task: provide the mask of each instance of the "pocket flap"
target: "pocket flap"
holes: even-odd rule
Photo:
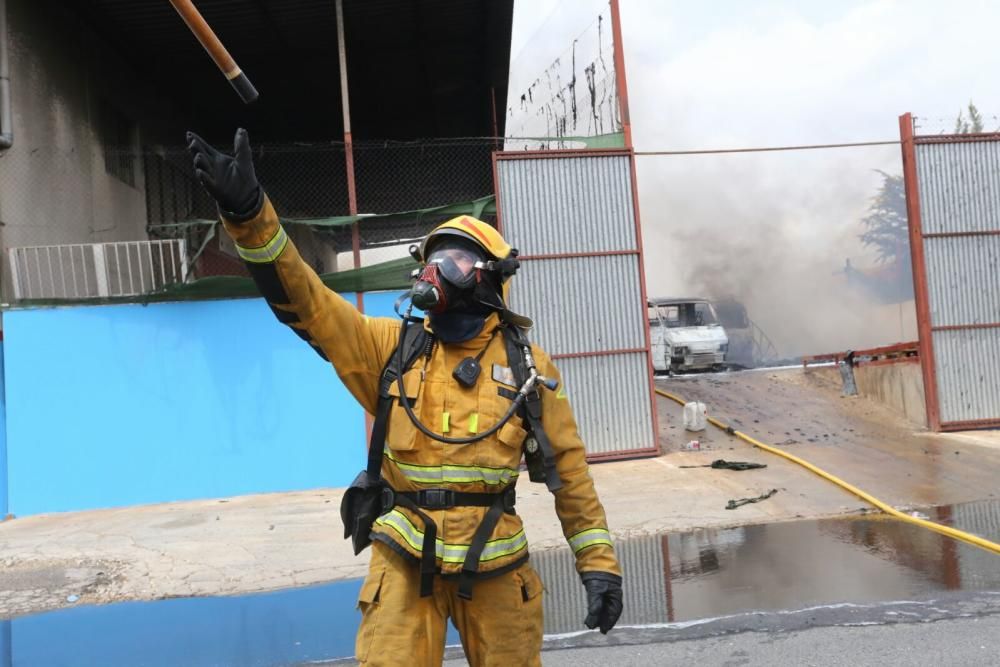
[[[411,369],[403,375],[403,382],[406,392],[406,396],[411,402],[417,399],[419,392],[421,381],[421,369]],[[400,397],[398,381],[394,381],[390,385],[388,389],[390,396]]]
[[[363,604],[370,604],[378,601],[383,579],[385,574],[385,570],[381,569],[376,572],[370,572],[366,577],[361,587],[358,599],[359,606]]]
[[[501,428],[497,437],[504,444],[512,448],[519,448],[523,443],[527,435],[527,431],[515,423],[516,418],[512,418]]]
[[[518,574],[521,580],[522,594],[523,601],[527,601],[533,599],[542,593],[544,589],[541,579],[534,567],[527,566]]]

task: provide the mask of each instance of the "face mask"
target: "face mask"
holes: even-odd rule
[[[474,297],[475,288],[482,278],[481,271],[484,260],[482,254],[459,242],[451,242],[439,246],[428,257],[425,265],[412,290],[413,305],[430,314],[442,314],[451,310],[468,310],[478,305]]]

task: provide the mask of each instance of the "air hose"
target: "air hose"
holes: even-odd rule
[[[912,524],[1000,555],[1000,544],[988,540],[967,532],[927,520],[912,516],[898,510],[860,489],[823,470],[801,458],[764,443],[712,417],[708,417],[708,421],[718,428],[762,450],[774,454],[801,466],[867,502],[890,516],[904,522]],[[656,393],[681,405],[687,403],[683,398],[660,389],[656,388]]]

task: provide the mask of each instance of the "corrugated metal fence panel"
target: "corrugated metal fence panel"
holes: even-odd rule
[[[917,143],[916,148],[917,170],[920,182],[920,201],[922,230],[924,234],[1000,230],[1000,141],[967,141],[952,143]]]
[[[932,333],[939,398],[940,418],[942,422],[961,422],[1000,418],[1000,328],[936,331]]]
[[[663,541],[665,536],[654,535],[618,541],[614,545],[624,573],[624,610],[618,625],[642,625],[668,622],[668,583],[663,554]],[[545,588],[543,603],[546,634],[559,634],[584,630],[583,621],[586,615],[586,603],[585,590],[575,569],[575,560],[568,548],[532,554],[531,562],[541,575]]]
[[[1000,325],[1000,237],[994,234],[1000,232],[1000,141],[967,137],[960,140],[917,140],[914,145],[925,275],[930,329],[938,420],[943,428],[962,428],[965,422],[987,423],[1000,420],[1000,328],[976,328],[985,325]]]
[[[588,455],[608,456],[655,452],[657,444],[653,424],[651,385],[645,330],[645,309],[642,299],[642,281],[632,183],[632,164],[629,154],[609,154],[521,156],[507,154],[496,160],[499,211],[504,237],[527,257],[511,288],[511,308],[534,318],[536,326],[529,336],[551,355],[598,354],[557,360],[567,386]],[[641,348],[641,353],[620,353]],[[616,252],[627,254],[586,254]]]
[[[579,431],[589,455],[609,455],[618,452],[650,447],[652,417],[648,385],[645,380],[647,357],[643,352],[626,354],[560,359],[556,361],[577,422]]]
[[[1000,236],[969,236],[960,237],[928,238],[924,240],[931,319],[932,326],[944,326],[995,323],[1000,322]]]
[[[633,250],[637,248],[631,187],[630,159],[623,155],[594,157],[565,157],[546,159],[503,160],[498,162],[498,183],[502,209],[501,215],[506,240],[526,255],[578,253],[617,250]]]
[[[513,281],[510,302],[513,310],[534,316],[536,324],[530,336],[551,355],[579,352],[595,352],[618,349],[645,348],[644,330],[635,324],[642,321],[643,311],[639,290],[623,293],[616,286],[634,284],[639,271],[638,255],[614,255],[605,257],[589,257],[526,261]]]

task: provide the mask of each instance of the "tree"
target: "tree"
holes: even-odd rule
[[[964,113],[961,109],[956,120],[955,133],[960,134],[979,133],[983,132],[983,125],[982,116],[972,101],[970,100],[967,108],[968,114],[968,119],[964,118]]]
[[[909,241],[908,222],[903,177],[899,175],[891,175],[878,169],[883,178],[881,188],[872,199],[866,215],[861,219],[862,225],[866,228],[859,238],[865,246],[874,248],[878,253],[878,262],[883,263],[904,257],[909,260]]]
[[[864,245],[875,249],[878,254],[877,262],[884,266],[884,270],[862,273],[852,270],[849,265],[845,270],[850,278],[856,278],[884,303],[900,302],[912,298],[913,290],[908,222],[903,176],[891,175],[883,171],[878,171],[884,181],[869,205],[867,213],[861,220],[864,230],[859,238]]]

